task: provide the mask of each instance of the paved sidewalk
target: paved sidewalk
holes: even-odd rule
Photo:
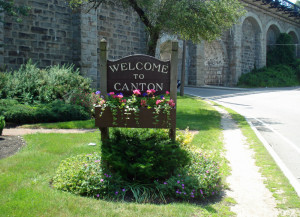
[[[237,203],[235,206],[231,207],[231,210],[236,213],[238,217],[276,217],[279,213],[276,207],[276,201],[272,194],[263,182],[263,178],[259,171],[259,167],[255,166],[255,161],[253,157],[254,153],[249,147],[249,144],[246,143],[246,139],[227,111],[216,106],[215,107],[216,110],[221,113],[222,117],[221,123],[223,130],[225,148],[227,149],[226,157],[230,164],[232,170],[230,175],[226,180],[229,184],[229,188],[226,192],[227,196],[234,198]]]
[[[2,134],[4,135],[2,136],[13,136],[30,134],[39,133],[79,133],[94,132],[98,130],[99,129],[36,129],[18,128],[10,128],[8,129],[4,129]]]

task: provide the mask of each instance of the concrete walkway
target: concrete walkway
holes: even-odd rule
[[[226,180],[229,184],[229,190],[225,192],[227,196],[234,198],[237,203],[235,206],[231,207],[231,210],[236,213],[238,217],[273,217],[278,216],[279,212],[276,208],[276,201],[271,192],[266,187],[263,182],[263,178],[259,172],[259,167],[256,166],[253,157],[254,153],[246,142],[246,138],[243,136],[241,131],[228,113],[224,110],[216,106],[215,105],[216,110],[220,112],[222,116],[221,124],[223,129],[225,149],[227,150],[226,157],[230,164],[232,170],[230,175]]]
[[[94,132],[98,130],[99,129],[36,129],[18,128],[10,128],[8,129],[4,129],[2,134],[5,136],[13,136],[30,134],[39,133],[77,133]]]

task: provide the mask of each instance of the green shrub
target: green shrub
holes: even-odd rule
[[[300,59],[297,59],[292,65],[293,67],[299,82],[300,84]]]
[[[253,87],[281,87],[294,86],[299,84],[296,74],[293,68],[289,66],[285,65],[275,65],[275,66],[260,68],[262,69],[256,69],[250,72],[251,73],[243,74],[239,79],[238,86]]]
[[[124,180],[145,183],[151,183],[155,180],[170,177],[177,168],[187,165],[189,162],[188,156],[186,151],[180,148],[180,144],[175,142],[171,142],[168,135],[165,130],[147,129],[138,129],[118,128],[113,130],[111,140],[106,144],[102,146],[102,153],[104,162],[106,162],[108,169],[114,173],[118,173]]]
[[[219,194],[222,188],[221,179],[221,175],[219,169],[218,164],[200,152],[194,151],[189,150],[191,158],[191,163],[184,167],[177,170],[177,174],[162,182],[157,182],[157,187],[163,192],[166,197],[186,199],[202,199],[213,196]]]
[[[5,126],[5,120],[4,116],[0,116],[0,137],[2,134],[2,132]]]
[[[3,87],[0,97],[5,98],[9,98],[16,99],[23,103],[27,103],[31,104],[37,101],[43,103],[48,103],[58,99],[63,99],[69,95],[73,90],[80,89],[85,92],[90,92],[90,79],[82,77],[79,73],[79,70],[74,70],[73,66],[52,66],[45,69],[40,69],[30,61],[26,65],[22,65],[19,70],[12,72],[7,72],[5,78],[6,76],[6,81]]]
[[[82,106],[85,110],[86,111],[92,115],[94,109],[94,105],[98,102],[100,98],[100,94],[90,93],[88,93],[81,89],[74,89],[76,90],[72,91],[67,100],[67,102],[71,104],[76,105]]]
[[[0,98],[6,98],[6,94],[4,90],[5,86],[7,82],[7,77],[5,73],[1,72],[0,73]]]
[[[84,154],[69,158],[61,162],[61,163],[57,170],[56,175],[53,179],[53,187],[54,187],[60,190],[68,191],[79,195],[88,196],[96,196],[98,193],[103,199],[103,196],[107,195],[110,190],[109,187],[111,187],[110,182],[112,179],[111,175],[104,173],[101,164],[101,156],[96,153],[91,154]]]
[[[85,111],[81,106],[67,104],[61,100],[57,100],[51,103],[47,104],[42,104],[30,105],[20,104],[17,100],[3,99],[0,102],[0,112],[6,117],[6,121],[18,124],[32,123],[55,122],[61,121],[82,120],[86,120],[90,118],[90,114]]]
[[[295,51],[295,46],[290,44],[294,44],[292,38],[289,34],[285,33],[281,33],[278,38],[276,42],[276,44],[281,44],[279,45],[270,46],[267,55],[267,66],[271,66],[280,64],[284,64],[288,65],[293,63],[294,62],[296,58]]]

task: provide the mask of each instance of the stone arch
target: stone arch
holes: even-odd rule
[[[158,45],[156,49],[156,57],[164,61],[170,60],[171,58],[171,54],[172,50],[171,45],[172,47],[172,41],[177,40],[179,45],[178,48],[178,70],[177,79],[180,80],[181,76],[182,57],[183,47],[182,45],[183,41],[177,39],[177,36],[173,36],[165,34],[160,38],[159,42],[158,40]],[[185,79],[187,82],[188,73],[186,73],[186,79]],[[188,51],[188,48],[187,49]]]
[[[261,66],[262,44],[262,29],[260,24],[261,24],[258,20],[258,19],[253,16],[248,16],[243,20],[242,27],[242,43],[241,48],[242,46],[241,53],[241,71],[243,74],[249,72],[256,67],[260,67]]]
[[[294,44],[298,44],[299,42],[299,38],[296,32],[297,31],[291,30],[286,32],[292,37],[292,39]]]
[[[204,46],[205,56],[204,64],[205,68],[205,76],[204,81],[206,85],[223,85],[226,83],[227,75],[226,67],[228,64],[228,60],[227,51],[222,41],[220,40],[216,40],[212,42],[205,42]]]
[[[280,28],[275,24],[271,24],[267,29],[266,37],[267,41],[267,46],[269,46],[273,44],[276,44],[277,39],[279,36],[281,32]]]
[[[295,55],[298,59],[300,57],[300,53],[299,38],[297,32],[293,30],[288,30],[287,32],[292,38],[293,44],[295,44]]]

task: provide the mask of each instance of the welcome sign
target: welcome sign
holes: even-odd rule
[[[107,92],[123,93],[124,96],[132,95],[132,90],[139,89],[142,93],[147,91],[148,89],[152,89],[156,90],[156,94],[165,94],[166,91],[170,91],[170,75],[171,65],[170,61],[162,61],[150,56],[144,55],[135,55],[129,56],[116,61],[107,60]]]

